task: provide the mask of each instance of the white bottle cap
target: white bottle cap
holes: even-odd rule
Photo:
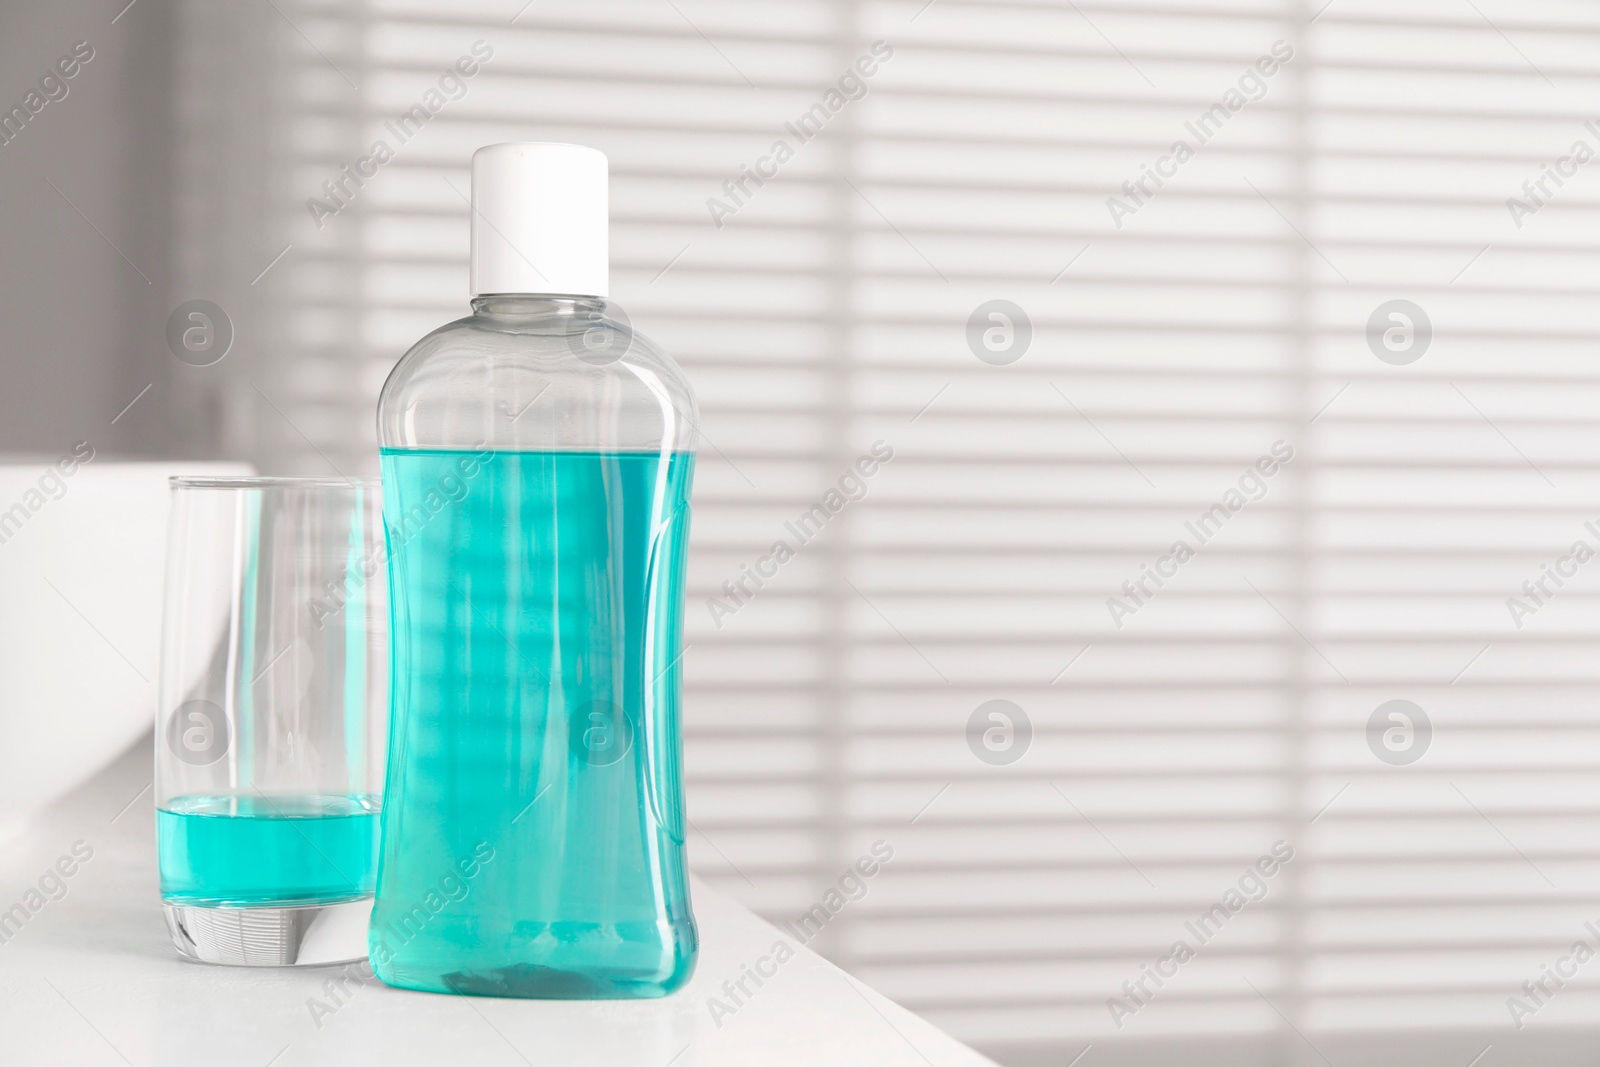
[[[472,156],[471,295],[519,293],[608,296],[608,166],[606,156],[598,150],[578,145],[556,143],[502,143],[479,148]]]

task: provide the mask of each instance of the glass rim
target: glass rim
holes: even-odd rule
[[[271,476],[249,475],[228,476],[206,475],[175,475],[168,478],[170,489],[279,490],[310,489],[350,490],[379,490],[382,482],[376,478],[338,478],[319,476]]]

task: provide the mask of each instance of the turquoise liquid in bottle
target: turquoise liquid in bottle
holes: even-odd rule
[[[374,885],[379,807],[374,797],[221,795],[175,797],[156,812],[162,899],[171,904],[215,906],[272,906],[336,902],[371,895]]]
[[[386,983],[419,990],[517,997],[586,998],[662,996],[688,980],[697,948],[685,867],[677,699],[685,555],[693,456],[685,452],[383,450],[381,461],[390,558],[393,665],[390,748],[377,893],[370,937],[372,965]]]

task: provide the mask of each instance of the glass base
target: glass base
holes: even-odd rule
[[[368,897],[334,904],[279,907],[212,907],[163,903],[163,911],[174,946],[181,956],[195,961],[236,966],[308,966],[348,963],[365,959],[372,898]]]

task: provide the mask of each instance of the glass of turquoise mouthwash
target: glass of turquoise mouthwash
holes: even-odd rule
[[[364,958],[375,877],[378,824],[387,740],[388,602],[381,496],[377,481],[306,478],[173,478],[155,753],[155,790],[160,888],[166,921],[176,949],[186,958],[213,963],[267,966],[343,962]]]

